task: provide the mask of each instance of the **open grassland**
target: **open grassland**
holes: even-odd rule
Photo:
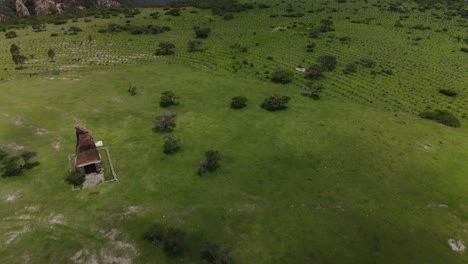
[[[237,13],[234,20],[226,21],[206,10],[186,8],[179,17],[166,16],[161,9],[148,9],[133,18],[92,19],[58,26],[47,24],[47,31],[36,33],[29,29],[15,30],[20,37],[1,40],[0,62],[8,69],[0,72],[5,81],[0,84],[0,147],[13,154],[23,149],[37,151],[40,165],[17,177],[0,180],[0,263],[130,263],[200,263],[200,250],[207,241],[216,241],[235,249],[234,263],[467,263],[466,253],[453,252],[446,241],[453,239],[468,242],[468,201],[467,56],[459,49],[465,45],[455,39],[464,34],[463,21],[436,19],[428,13],[411,12],[402,29],[392,26],[401,14],[380,12],[374,4],[322,2],[307,3],[291,2],[295,10],[306,15],[300,18],[270,17],[271,14],[284,14],[288,4],[272,2],[272,8]],[[64,180],[68,172],[67,155],[74,152],[75,138],[73,125],[87,125],[95,138],[109,148],[119,181],[84,190],[72,192]],[[187,232],[187,249],[183,257],[167,258],[160,248],[143,240],[142,234],[154,221],[181,228]],[[322,55],[336,55],[338,68],[320,81],[325,87],[322,99],[315,101],[300,95],[305,84],[302,74],[293,69],[299,66],[307,67]],[[182,151],[173,155],[162,153],[163,135],[152,131],[152,119],[163,112],[175,112],[177,126],[172,134],[182,139]],[[170,26],[173,30],[157,35],[132,35],[128,33],[96,33],[110,23],[124,24],[127,19],[138,25],[153,24]],[[415,115],[428,107],[450,110],[461,119],[462,127],[456,129],[423,120]],[[218,150],[222,157],[220,170],[201,176],[196,175],[198,163],[209,149]],[[264,98],[278,91],[291,97],[287,111],[269,112],[259,107]],[[195,38],[191,27],[195,25],[211,27],[212,33],[202,44],[206,52],[186,52],[186,42]],[[10,43],[16,43],[24,54],[34,54],[22,70],[15,70],[8,51]],[[294,71],[294,82],[286,85],[273,84],[264,76],[278,68]],[[310,40],[307,32],[332,15],[335,31]],[[371,58],[379,65],[372,69],[359,66],[356,73],[344,75],[341,71],[346,63]],[[181,97],[179,105],[164,109],[159,107],[160,92],[171,90]],[[177,47],[173,56],[153,57],[159,41],[173,41]],[[250,100],[244,110],[229,109],[230,98],[242,94]],[[84,30],[77,35],[63,35],[62,29],[74,24]],[[453,99],[439,94],[438,88],[455,89],[459,95]],[[371,75],[370,71],[390,68],[394,75]],[[55,63],[48,62],[47,51],[51,47],[57,54]],[[61,68],[61,74],[26,75]],[[137,86],[137,94],[133,97],[126,91],[129,84]],[[433,29],[422,31],[409,28],[423,23]],[[305,52],[310,41],[317,43],[313,53]],[[336,38],[348,35],[352,40],[346,45]],[[235,44],[248,48],[247,53],[229,47]],[[156,20],[147,17],[156,10],[162,16]],[[350,23],[373,17],[369,24]],[[448,33],[434,32],[447,27]],[[56,31],[59,37],[48,37]]]

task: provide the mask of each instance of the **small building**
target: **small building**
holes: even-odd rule
[[[100,154],[96,146],[92,136],[89,133],[85,127],[75,126],[77,142],[76,147],[76,158],[75,156],[76,171],[81,174],[86,176],[91,175],[100,175],[103,181],[103,166]],[[101,182],[96,182],[97,185]]]

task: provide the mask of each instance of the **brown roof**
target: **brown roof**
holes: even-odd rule
[[[100,162],[101,159],[99,153],[92,137],[87,130],[83,127],[75,127],[76,129],[77,142],[76,151],[76,166],[79,167],[84,165],[93,163]]]

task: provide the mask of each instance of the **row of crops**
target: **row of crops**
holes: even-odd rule
[[[324,79],[319,81],[325,86],[324,96],[381,106],[385,108],[418,113],[424,110],[437,108],[449,110],[461,118],[468,118],[468,58],[459,49],[467,45],[462,37],[466,31],[466,20],[459,17],[447,17],[444,9],[435,9],[428,12],[403,13],[382,11],[382,3],[349,2],[342,4],[333,1],[310,2],[296,2],[292,4],[271,2],[271,8],[257,9],[235,14],[233,20],[225,20],[219,16],[212,15],[209,10],[183,8],[180,16],[164,15],[163,9],[143,9],[141,13],[132,18],[121,16],[110,19],[94,18],[83,18],[61,25],[47,24],[46,31],[33,32],[31,28],[16,30],[18,38],[0,40],[5,48],[0,52],[0,59],[4,68],[0,75],[4,79],[13,78],[19,74],[45,71],[69,65],[78,65],[88,67],[108,67],[116,65],[153,63],[156,59],[200,68],[264,79],[273,71],[279,68],[289,69],[294,75],[294,82],[298,89],[290,92],[300,92],[307,82],[296,68],[307,67],[315,63],[319,56],[330,55],[337,57],[338,65],[334,72],[326,73]],[[106,29],[109,23],[121,24],[169,26],[172,30],[155,35],[133,35],[127,32],[113,33],[98,33],[100,29]],[[203,52],[187,52],[187,42],[195,38],[193,26],[209,27],[212,32],[207,39],[201,39]],[[28,58],[25,70],[16,70],[7,48],[15,42]],[[346,64],[357,62],[364,58],[376,61],[374,68],[358,67],[357,72],[350,74],[341,73]],[[160,41],[173,42],[176,46],[175,54],[167,57],[153,56]],[[334,31],[321,34],[318,38],[311,38],[308,33],[319,26],[322,19],[327,19],[333,22]],[[456,90],[459,97],[451,98],[437,93],[440,88]],[[49,48],[56,52],[55,62],[51,62],[47,55]],[[285,17],[280,14],[302,12],[302,17]],[[76,35],[69,32],[72,25],[83,30]],[[307,52],[307,45],[313,43],[315,47],[312,52]],[[155,20],[149,15],[155,12],[162,14]],[[390,70],[393,74],[381,74],[382,70]],[[401,27],[395,27],[395,21],[400,21]],[[424,29],[418,29],[416,25],[424,25]],[[52,32],[58,36],[51,37]]]

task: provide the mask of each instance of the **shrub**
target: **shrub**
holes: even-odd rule
[[[17,35],[15,31],[9,31],[5,33],[5,37],[8,38],[8,39],[17,37]]]
[[[313,80],[319,79],[323,77],[324,67],[321,65],[316,64],[311,66],[306,70],[305,74],[305,78]]]
[[[203,44],[202,43],[200,40],[190,40],[189,42],[188,40],[187,48],[188,46],[187,51],[189,52],[202,51],[204,50],[199,47]]]
[[[322,19],[320,22],[321,25],[320,30],[321,32],[325,32],[334,31],[333,27],[332,29],[333,23],[334,22],[328,19]]]
[[[174,54],[173,48],[174,49],[175,49],[176,45],[170,42],[160,42],[159,44],[159,48],[155,53],[155,55],[170,55]]]
[[[66,181],[67,182],[70,184],[72,184],[74,186],[81,186],[85,181],[85,175],[83,175],[75,171],[73,172],[72,172],[67,176]]]
[[[335,69],[337,62],[336,57],[328,55],[323,55],[325,56],[321,56],[318,58],[318,62],[323,66],[323,68],[329,71],[333,71]]]
[[[262,108],[269,111],[274,111],[283,110],[287,109],[287,106],[286,106],[290,99],[290,97],[283,95],[279,93],[274,93],[273,95],[269,97],[264,99],[263,103],[261,104],[261,108]]]
[[[464,47],[459,50],[466,53],[468,53],[468,48]]]
[[[221,246],[217,243],[211,242],[209,240],[204,248],[201,253],[201,259],[210,263],[217,263],[220,257]]]
[[[235,251],[231,248],[225,248],[221,245],[217,243],[209,241],[208,241],[201,253],[201,257],[202,261],[205,261],[209,263],[218,263],[227,264],[232,263],[232,256],[234,252]]]
[[[176,118],[176,114],[174,113],[163,113],[155,118],[154,122],[155,128],[154,126],[154,131],[159,132],[171,132],[176,126],[175,120]]]
[[[200,162],[197,174],[200,175],[204,174],[206,172],[210,172],[215,171],[218,167],[219,169],[219,164],[220,156],[218,151],[216,151],[210,150],[205,153],[206,158],[207,159]]]
[[[36,24],[32,24],[32,28],[34,32],[38,32],[45,31],[46,29],[46,25],[42,23],[34,23]]]
[[[164,13],[167,15],[176,16],[180,16],[180,9],[178,8],[174,8]]]
[[[312,38],[319,38],[321,34],[321,31],[319,30],[312,30],[309,32],[309,36]]]
[[[452,90],[446,89],[440,89],[439,92],[440,93],[447,96],[451,97],[455,97],[457,96],[457,92]]]
[[[307,88],[307,92],[302,93],[303,96],[309,97],[313,99],[318,100],[320,97],[320,95],[324,88],[323,86],[319,84],[315,84],[311,82],[311,83],[308,84]]]
[[[419,115],[423,118],[436,121],[436,122],[452,127],[458,127],[462,124],[460,122],[454,115],[447,111],[443,110],[436,110],[432,112],[430,111],[423,112]]]
[[[248,101],[246,97],[242,96],[236,96],[232,98],[231,104],[231,108],[236,109],[240,109],[246,107],[246,105],[247,101]]]
[[[211,33],[211,29],[206,27],[207,28],[196,28],[195,27],[194,32],[197,38],[207,38],[210,33]]]
[[[156,244],[163,241],[165,237],[166,229],[163,225],[159,223],[154,223],[156,224],[151,225],[149,229],[143,234],[143,238],[154,244]]]
[[[52,33],[51,32],[50,37],[58,37],[58,34],[56,33]]]
[[[19,163],[20,157],[16,156],[12,156],[14,157],[4,157],[2,160],[2,174],[1,176],[5,178],[8,177],[12,177],[17,176],[21,174],[23,168],[21,164]]]
[[[166,154],[172,154],[178,152],[180,149],[180,141],[177,137],[173,136],[166,136],[164,137],[163,152]]]
[[[370,68],[375,66],[376,65],[375,61],[372,60],[367,58],[364,58],[360,60],[361,65],[363,65],[365,67]]]
[[[136,95],[136,93],[137,87],[132,85],[129,85],[128,91],[132,96]]]
[[[160,102],[160,106],[164,108],[168,107],[172,105],[176,105],[178,104],[177,99],[178,101],[179,97],[175,95],[176,94],[171,91],[165,91],[161,93]]]
[[[348,74],[356,72],[357,66],[357,64],[355,63],[345,64],[345,69],[343,71],[344,74]]]
[[[185,239],[186,233],[182,230],[176,228],[170,227],[169,227],[167,231],[167,233],[166,237],[164,241],[164,251],[167,255],[172,256],[179,256],[183,254],[184,253],[185,243]]]
[[[289,71],[285,69],[278,69],[272,73],[271,80],[273,82],[282,84],[286,84],[292,81],[292,73]]]
[[[232,13],[228,13],[224,15],[223,18],[225,20],[230,20],[234,19],[234,15]]]

